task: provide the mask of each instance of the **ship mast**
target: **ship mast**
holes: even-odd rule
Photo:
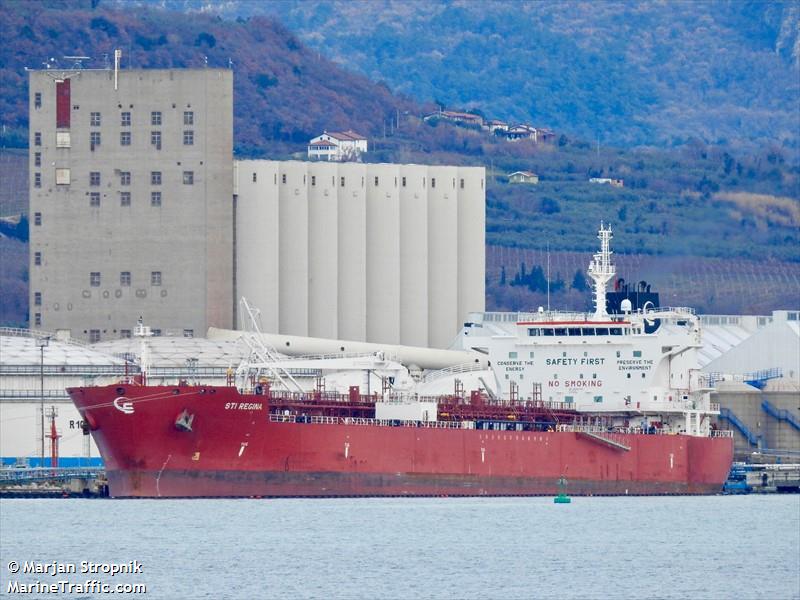
[[[611,262],[610,240],[613,237],[611,227],[604,228],[602,221],[600,227],[598,234],[601,244],[600,252],[594,254],[593,260],[589,263],[588,274],[594,281],[595,310],[594,318],[598,320],[602,320],[608,317],[606,310],[606,286],[608,282],[616,273],[615,267]]]

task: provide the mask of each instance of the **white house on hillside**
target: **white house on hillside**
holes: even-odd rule
[[[308,158],[312,160],[344,161],[359,160],[361,155],[368,151],[368,139],[351,130],[341,132],[325,132],[321,135],[314,138],[308,144]]]

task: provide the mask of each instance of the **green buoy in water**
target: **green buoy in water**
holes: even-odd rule
[[[567,484],[566,478],[562,475],[557,484],[559,488],[559,493],[554,499],[554,503],[561,504],[566,504],[571,503],[571,498],[567,496],[565,492]]]

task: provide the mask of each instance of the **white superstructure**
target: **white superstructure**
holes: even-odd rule
[[[504,398],[537,399],[569,405],[579,411],[608,417],[616,425],[658,426],[673,432],[683,431],[697,435],[707,435],[711,416],[719,411],[708,402],[708,381],[700,371],[698,352],[702,347],[699,319],[690,308],[653,308],[611,316],[606,311],[606,285],[615,273],[610,251],[611,229],[601,225],[599,237],[602,246],[589,265],[588,273],[594,280],[595,312],[590,314],[545,311],[501,314],[505,327],[495,329],[490,322],[473,322],[462,331],[461,346],[488,353],[494,394]]]

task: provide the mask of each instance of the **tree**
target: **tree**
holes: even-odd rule
[[[580,269],[576,271],[570,288],[580,291],[586,291],[588,288],[586,277]]]

